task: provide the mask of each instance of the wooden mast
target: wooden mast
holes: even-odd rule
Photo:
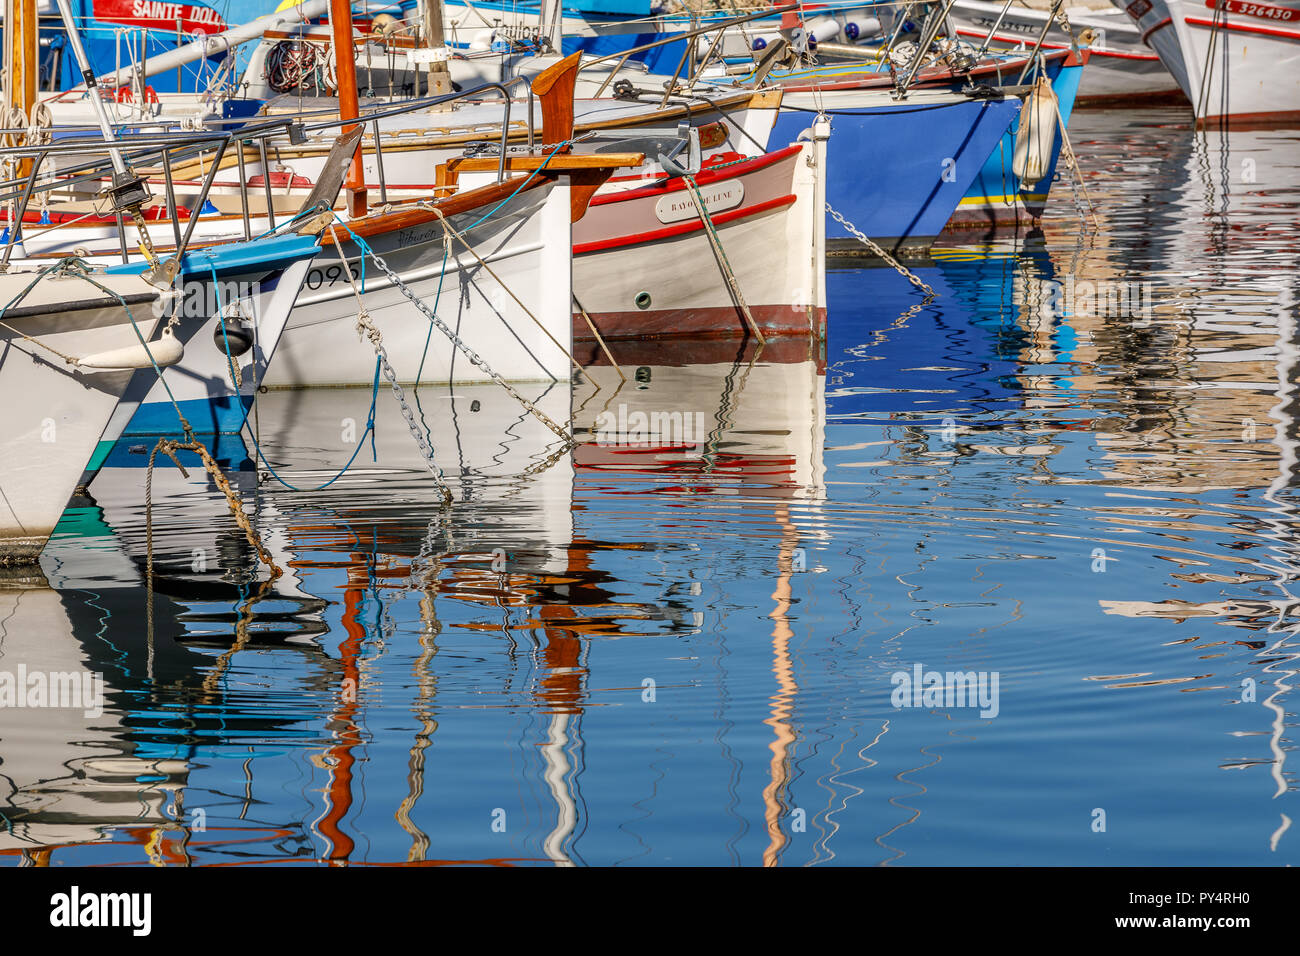
[[[13,87],[13,105],[22,109],[29,122],[37,97],[37,84],[39,49],[38,35],[39,31],[36,0],[12,0],[15,15],[14,36],[17,41],[12,47],[14,62],[8,65],[8,76]]]
[[[341,120],[351,120],[359,117],[359,105],[356,72],[351,5],[350,0],[330,0],[330,18],[335,55],[338,90],[339,116]],[[358,149],[354,155],[345,183],[347,191],[349,215],[354,218],[364,216],[368,206],[363,164],[363,150]],[[343,127],[343,134],[355,129],[353,125]]]
[[[5,126],[12,109],[21,110],[24,119],[22,125],[30,125],[37,96],[37,74],[39,51],[39,27],[35,0],[8,0],[5,5],[7,14],[4,30],[6,35],[5,50]],[[29,157],[17,164],[13,171],[19,178],[29,175],[32,161]]]
[[[445,33],[442,0],[421,0],[421,8],[423,20],[423,35],[429,58],[428,63],[428,95],[433,96],[444,96],[453,92],[449,68],[449,54],[445,42]]]

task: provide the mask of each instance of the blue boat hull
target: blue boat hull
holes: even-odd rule
[[[832,95],[827,94],[825,104],[831,114],[832,134],[828,144],[827,199],[831,206],[873,240],[890,248],[928,246],[942,230],[1021,107],[1020,100],[974,100],[922,105],[903,103],[889,106],[842,110],[834,108]],[[770,142],[775,145],[793,141],[810,122],[810,114],[803,111],[781,112]],[[827,239],[834,246],[856,241],[851,233],[828,215]]]
[[[1057,130],[1050,164],[1046,175],[1036,183],[1024,184],[1012,173],[1012,167],[1018,123],[1013,123],[992,152],[962,200],[953,219],[953,225],[997,227],[1039,218],[1043,213],[1055,175],[1063,141],[1061,131]],[[1062,65],[1055,63],[1048,65],[1048,74],[1057,97],[1062,118],[1068,126],[1082,74],[1083,65]]]

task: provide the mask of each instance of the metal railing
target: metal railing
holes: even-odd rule
[[[0,148],[0,167],[22,168],[30,163],[28,175],[0,180],[0,205],[10,205],[12,212],[8,239],[0,256],[0,271],[7,267],[23,236],[24,221],[34,197],[84,185],[101,185],[114,171],[108,156],[115,151],[132,167],[161,168],[166,212],[171,222],[178,256],[188,247],[224,161],[233,147],[238,169],[243,239],[252,239],[252,216],[246,152],[253,147],[262,172],[268,227],[273,230],[276,224],[269,158],[287,143],[299,144],[312,135],[346,127],[364,126],[370,129],[379,171],[380,204],[389,202],[384,170],[382,120],[452,102],[482,98],[485,93],[497,93],[502,106],[497,181],[505,180],[511,128],[512,88],[522,83],[527,90],[527,142],[530,153],[535,147],[535,96],[526,77],[519,76],[503,83],[487,83],[465,91],[362,110],[359,118],[310,121],[312,116],[337,117],[337,110],[324,109],[246,124],[236,130],[142,134],[123,134],[119,127],[113,141],[104,141],[97,126],[57,127],[60,138],[42,145]],[[183,229],[172,166],[201,158],[209,167],[198,190],[187,203],[191,210]],[[94,158],[59,166],[57,170],[45,172],[51,160],[94,153]],[[130,261],[122,213],[117,213],[122,261]],[[26,129],[0,130],[0,136],[26,134]]]

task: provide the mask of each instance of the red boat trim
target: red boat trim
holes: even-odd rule
[[[1128,60],[1149,61],[1158,61],[1159,57],[1154,54],[1137,54],[1114,51],[1096,50],[1090,50],[1091,56],[1104,57],[1109,57]]]
[[[584,243],[574,243],[573,254],[578,255],[645,243],[686,234],[703,229],[700,221],[698,217],[661,229]],[[710,217],[715,226],[794,204],[797,196],[790,194],[750,206],[715,214]]]
[[[1145,44],[1149,45],[1148,40],[1151,35],[1163,28],[1171,25],[1173,19],[1167,17],[1150,28],[1142,34],[1141,41]]]
[[[994,35],[991,42],[1005,43],[1017,46],[1022,42],[1023,38]],[[982,39],[987,36],[985,32],[959,28],[955,32],[960,35]],[[1045,42],[1041,45],[1045,49],[1059,50],[1069,49],[1068,45],[1056,43]]]
[[[1220,28],[1229,31],[1268,36],[1300,41],[1300,32],[1279,30],[1271,28],[1243,25],[1221,20],[1216,24]],[[1190,17],[1185,17],[1185,22],[1189,25],[1205,28],[1212,28],[1216,26],[1215,21]]]
[[[803,147],[798,144],[715,170],[704,169],[694,178],[698,187],[719,181],[737,178],[741,175],[763,169],[799,151]],[[594,196],[589,205],[594,206],[629,201],[681,191],[687,188],[685,181],[679,177],[669,180],[665,177],[646,186],[628,190]]]
[[[1300,122],[1300,110],[1283,110],[1285,111],[1220,114],[1204,117],[1196,121],[1196,128],[1200,129],[1225,127],[1233,129],[1264,129],[1291,128]]]

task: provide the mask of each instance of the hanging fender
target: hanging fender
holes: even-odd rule
[[[155,362],[159,368],[169,367],[180,362],[184,354],[184,347],[175,337],[171,329],[166,327],[159,339],[149,343],[147,349],[140,344],[93,354],[77,360],[76,364],[81,367],[100,369],[143,369],[152,368]]]
[[[1035,184],[1046,176],[1052,161],[1056,139],[1058,116],[1057,98],[1048,79],[1041,75],[1025,100],[1020,114],[1015,143],[1012,171],[1021,182],[1021,189]]]

